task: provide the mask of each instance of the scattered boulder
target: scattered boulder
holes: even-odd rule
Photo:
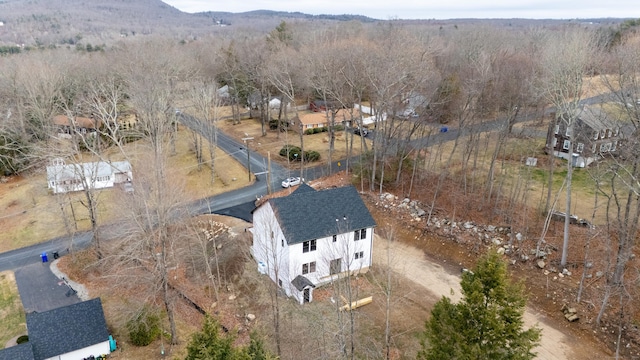
[[[537,262],[537,266],[542,269],[544,268],[546,264],[544,260],[540,260]]]
[[[570,322],[574,322],[578,320],[579,320],[579,316],[577,314],[577,309],[570,307],[566,304],[564,304],[561,310],[562,310],[566,319]]]
[[[255,320],[257,315],[253,314],[250,313],[245,316],[246,320],[250,322]]]

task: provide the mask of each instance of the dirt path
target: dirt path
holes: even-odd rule
[[[428,260],[425,255],[420,249],[397,242],[391,242],[390,247],[390,265],[394,271],[403,275],[426,289],[433,294],[433,302],[438,301],[442,296],[446,296],[457,302],[461,298],[460,277],[444,268],[440,265]],[[530,327],[536,324],[542,329],[542,336],[539,347],[534,350],[538,354],[537,359],[556,360],[606,359],[607,355],[604,351],[564,333],[547,318],[543,315],[528,307],[524,316],[526,326]],[[376,235],[374,243],[373,263],[387,263],[386,245],[390,243]]]

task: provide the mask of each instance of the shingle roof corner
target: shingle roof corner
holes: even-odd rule
[[[0,360],[34,360],[34,356],[32,347],[30,342],[25,343],[3,349],[0,349]]]
[[[45,359],[104,342],[109,340],[109,335],[100,298],[86,301],[39,313],[29,313],[26,317],[29,341],[32,345],[35,359]]]
[[[298,188],[291,193],[291,195],[304,193],[309,192],[314,192],[318,191],[316,190],[306,183],[302,182],[298,187]]]

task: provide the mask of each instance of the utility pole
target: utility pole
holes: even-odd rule
[[[250,152],[249,145],[248,141],[250,141],[254,139],[253,137],[244,137],[246,138],[242,138],[243,142],[244,142],[247,153],[247,161],[248,175],[248,179],[250,183],[252,179],[251,177],[250,158]],[[245,135],[247,135],[246,132]]]
[[[268,194],[271,194],[271,166],[270,151],[267,152],[268,156],[268,160],[267,177],[267,186]]]

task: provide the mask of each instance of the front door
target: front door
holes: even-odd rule
[[[332,275],[339,274],[341,271],[341,258],[337,259],[335,259],[330,261],[330,275]]]
[[[310,288],[305,288],[303,291],[303,302],[306,303],[310,302]]]

